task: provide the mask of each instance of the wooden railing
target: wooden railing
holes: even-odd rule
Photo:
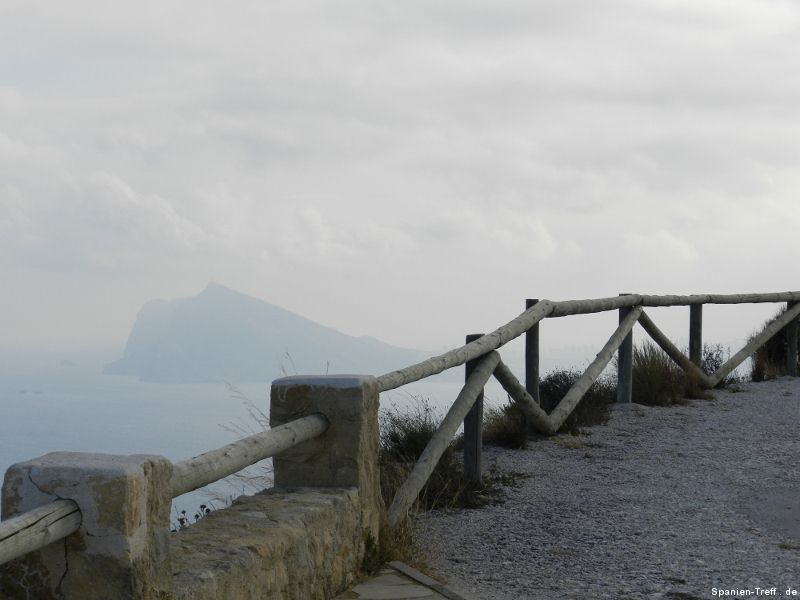
[[[303,442],[323,434],[329,426],[328,418],[321,414],[313,414],[246,438],[173,465],[172,494],[173,498],[200,488],[237,472],[257,462],[275,455]],[[44,547],[77,532],[81,523],[81,511],[73,500],[58,500],[0,523],[0,564],[4,563]]]
[[[758,294],[665,296],[626,294],[608,298],[560,301],[528,300],[524,313],[490,333],[467,341],[463,346],[400,370],[376,378],[381,391],[387,391],[467,363],[475,364],[461,392],[403,485],[399,488],[388,510],[389,524],[395,526],[404,519],[460,425],[464,423],[465,474],[468,480],[480,481],[481,436],[480,432],[481,398],[484,385],[492,375],[525,413],[530,424],[541,433],[551,435],[557,432],[614,356],[618,351],[617,402],[630,402],[632,389],[632,330],[637,321],[666,354],[705,388],[713,388],[778,332],[786,327],[788,344],[787,371],[797,377],[797,321],[800,314],[800,292]],[[619,310],[620,324],[596,357],[559,403],[549,414],[538,405],[538,324],[542,319],[611,311]],[[788,310],[771,322],[713,374],[707,375],[700,369],[702,346],[702,305],[710,304],[777,303],[786,301]],[[685,356],[656,326],[645,312],[646,307],[690,306],[690,357]],[[521,384],[495,351],[522,334],[526,334],[526,385]]]
[[[637,322],[679,366],[707,388],[714,387],[779,331],[787,329],[789,374],[797,375],[797,324],[800,313],[800,292],[765,294],[662,296],[627,294],[609,298],[561,301],[529,300],[523,313],[491,333],[469,336],[465,345],[411,366],[370,379],[376,405],[378,392],[387,391],[461,365],[467,366],[465,385],[403,485],[399,489],[388,510],[389,524],[395,526],[403,520],[459,427],[464,423],[465,472],[469,480],[481,481],[481,444],[482,396],[484,385],[493,375],[527,416],[530,424],[543,434],[555,434],[617,352],[617,398],[618,402],[630,402],[632,374],[632,330]],[[593,361],[560,402],[549,414],[538,405],[538,325],[543,319],[601,312],[619,310],[619,325]],[[311,414],[191,459],[172,465],[172,498],[201,487],[325,433],[333,416],[308,410]],[[787,302],[787,311],[775,319],[713,374],[707,375],[700,370],[702,342],[702,306],[708,304],[776,303]],[[82,520],[81,510],[74,501],[60,499],[0,523],[0,564],[42,548],[79,530]],[[689,357],[682,353],[653,322],[645,312],[646,307],[690,306]],[[496,350],[524,333],[526,337],[526,385],[522,384],[504,363]]]

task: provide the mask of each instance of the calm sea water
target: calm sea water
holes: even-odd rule
[[[267,427],[257,412],[269,413],[269,383],[167,384],[145,383],[134,378],[102,375],[99,366],[83,367],[51,362],[41,367],[0,371],[0,473],[4,473],[10,465],[55,451],[93,452],[117,454],[145,453],[162,455],[173,461],[180,461],[232,442]],[[251,493],[271,484],[268,460],[242,474],[176,499],[173,509],[175,515],[182,509],[194,514],[200,504],[223,505],[242,493]],[[413,407],[421,397],[442,417],[460,390],[459,382],[439,380],[410,385],[381,395],[381,406],[403,411]],[[489,402],[505,397],[499,389],[494,392],[488,387]]]

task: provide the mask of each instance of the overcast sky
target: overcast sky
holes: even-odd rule
[[[0,345],[7,347],[123,344],[141,304],[150,299],[193,296],[214,280],[351,334],[371,335],[392,343],[421,348],[452,346],[470,332],[491,330],[519,313],[527,296],[556,299],[610,296],[620,292],[667,293],[797,290],[800,240],[800,2],[774,0],[580,0],[257,2],[168,1],[134,2],[0,0]],[[713,336],[744,336],[759,323],[725,311]],[[586,317],[563,329],[564,342],[579,344]]]

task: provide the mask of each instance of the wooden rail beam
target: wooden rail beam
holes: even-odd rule
[[[505,325],[471,343],[405,368],[382,375],[376,378],[379,392],[387,391],[441,372],[447,369],[464,364],[468,361],[484,355],[500,347],[509,341],[521,335],[531,327],[550,314],[554,304],[544,299]]]
[[[642,296],[635,294],[628,294],[615,297],[581,300],[573,300],[553,302],[553,308],[549,316],[556,317],[595,313],[633,307],[642,304]]]
[[[500,360],[499,354],[492,352],[482,359],[475,368],[442,422],[424,450],[409,476],[397,492],[388,511],[388,522],[391,527],[395,527],[400,523],[426,483],[451,440]]]
[[[647,307],[674,306],[705,304],[733,304],[756,303],[774,303],[800,300],[800,291],[792,292],[764,293],[729,294],[725,295],[721,294],[675,295],[640,295],[642,306]]]
[[[710,376],[711,387],[714,387],[722,381],[738,366],[771,338],[778,333],[787,325],[794,320],[796,321],[800,313],[800,303],[798,303],[774,321],[769,324],[744,347],[719,368],[715,373]]]
[[[559,427],[555,426],[550,418],[514,375],[512,371],[500,360],[493,374],[503,388],[509,395],[522,409],[526,415],[528,424],[544,435],[553,435],[557,432]]]
[[[635,307],[628,314],[593,361],[582,375],[574,384],[552,412],[548,415],[535,403],[530,395],[503,363],[499,363],[495,370],[495,376],[504,388],[514,400],[520,404],[534,427],[545,435],[552,435],[556,433],[566,420],[590,387],[595,382],[635,324],[642,311],[641,307]]]
[[[654,323],[644,311],[639,318],[639,322],[642,327],[659,347],[685,372],[691,377],[697,380],[704,388],[713,388],[711,379],[691,360],[682,353]]]
[[[235,473],[255,463],[322,434],[328,429],[329,421],[324,415],[317,413],[281,425],[267,431],[256,434],[190,459],[174,464],[172,480],[173,497],[192,491]]]
[[[42,548],[54,542],[64,538],[79,530],[82,519],[82,514],[77,504],[73,500],[62,499],[42,506],[15,517],[0,522],[0,565]]]
[[[722,381],[745,360],[749,357],[760,347],[790,323],[797,322],[797,318],[800,313],[800,304],[796,304],[780,317],[768,325],[743,348],[722,365],[716,372],[710,375],[706,375],[669,340],[650,319],[646,313],[642,313],[639,320],[640,324],[651,337],[686,373],[700,381],[703,386],[710,389],[715,387]]]
[[[623,320],[593,361],[587,368],[583,375],[575,383],[555,409],[551,412],[550,416],[560,427],[589,388],[599,376],[614,354],[629,334],[636,323],[642,311],[642,307],[634,307]]]
[[[464,421],[464,442],[463,453],[465,478],[468,482],[476,484],[482,483],[482,457],[483,407],[484,392],[482,387]],[[474,359],[465,363],[465,384],[468,382],[480,359]],[[480,338],[484,334],[470,334],[466,336],[467,344]]]
[[[711,294],[693,295],[631,295],[607,298],[559,301],[541,300],[532,307],[505,325],[469,344],[402,369],[387,373],[376,378],[380,392],[391,390],[438,373],[484,355],[498,348],[527,331],[544,318],[561,317],[570,315],[594,313],[633,307],[689,306],[707,304],[732,304],[800,301],[800,291],[774,293],[718,295]]]

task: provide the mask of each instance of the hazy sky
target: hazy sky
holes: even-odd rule
[[[164,1],[134,2],[0,0],[0,346],[80,346],[124,342],[139,308],[146,300],[194,295],[214,280],[349,333],[427,349],[455,344],[468,332],[490,330],[519,313],[526,297],[561,299],[615,295],[619,292],[664,293],[782,291],[800,288],[796,278],[800,241],[800,2],[771,0],[578,0],[258,2]],[[723,320],[734,338],[758,323],[726,311]],[[563,335],[567,343],[581,340],[584,317]]]

